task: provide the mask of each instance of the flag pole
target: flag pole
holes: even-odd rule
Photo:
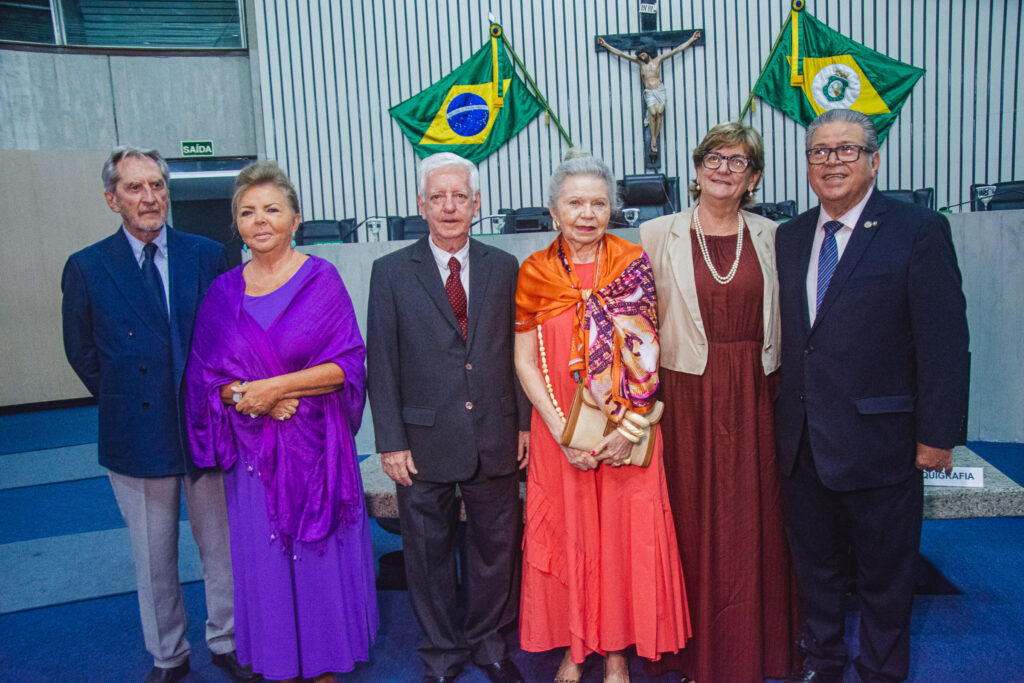
[[[516,53],[503,28],[500,34],[503,42],[511,54],[515,63],[522,72],[534,93],[540,101],[544,109],[555,123],[561,135],[570,146],[574,146],[573,142],[563,127],[560,121],[541,92],[522,61]],[[498,24],[493,15],[489,18],[492,24]]]
[[[763,66],[757,79],[754,84],[743,108],[736,121],[741,123],[746,115],[751,110],[754,96],[753,91],[761,81],[769,64],[773,61],[776,53],[780,47],[783,39],[790,27],[792,19],[792,14],[783,25]],[[803,5],[801,2],[801,10]]]

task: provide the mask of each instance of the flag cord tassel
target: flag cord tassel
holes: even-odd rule
[[[561,135],[570,146],[573,146],[573,142],[563,127],[560,121],[551,108],[548,102],[512,46],[506,35],[505,31],[502,31],[501,37],[504,44],[509,51],[518,67],[522,72],[533,91],[543,106],[546,114],[554,121]]]

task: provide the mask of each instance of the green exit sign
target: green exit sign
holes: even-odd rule
[[[181,153],[183,157],[191,157],[214,156],[212,141],[181,141]]]

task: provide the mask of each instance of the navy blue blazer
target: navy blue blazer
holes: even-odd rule
[[[141,270],[123,230],[68,257],[62,277],[63,336],[66,355],[73,369],[99,404],[99,427],[98,448],[100,464],[113,471],[133,477],[169,476],[186,472],[187,450],[179,391],[198,305],[213,279],[228,268],[222,245],[206,238],[173,230],[166,226],[171,320],[169,325],[160,322],[158,306],[148,294]]]
[[[968,329],[960,274],[947,220],[940,214],[910,203],[889,199],[874,190],[842,256],[813,325],[809,323],[806,277],[820,206],[779,227],[776,237],[782,331],[781,379],[774,404],[779,464],[786,475],[792,472],[805,422],[820,480],[834,490],[854,490],[892,485],[915,475],[916,442],[945,449],[963,443],[968,400]]]
[[[419,473],[411,478],[431,482],[454,482],[470,479],[479,467],[488,476],[506,475],[516,471],[517,430],[529,430],[530,407],[515,378],[513,355],[515,300],[518,264],[514,256],[471,239],[467,338],[464,342],[426,236],[413,244],[375,260],[372,268],[367,323],[368,388],[378,452],[410,450]]]

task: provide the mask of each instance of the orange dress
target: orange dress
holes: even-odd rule
[[[656,440],[654,456],[649,468],[603,466],[585,473],[571,466],[537,411],[533,411],[528,478],[520,624],[520,647],[529,652],[570,646],[573,662],[581,663],[592,651],[601,655],[635,645],[639,656],[653,660],[684,647],[691,632],[681,565],[663,468],[661,436]],[[553,393],[564,412],[570,407],[576,386],[567,368],[572,340],[574,310],[569,309],[541,324]],[[574,265],[582,282],[593,279],[593,264]]]

